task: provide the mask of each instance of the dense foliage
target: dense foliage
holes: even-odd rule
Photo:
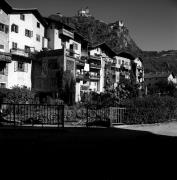
[[[171,120],[177,117],[177,103],[176,98],[168,96],[163,97],[155,96],[146,96],[148,97],[140,98],[135,98],[124,101],[123,105],[127,108],[127,112],[125,120],[124,118],[124,123],[129,124],[137,124],[154,123],[165,122],[169,120]]]
[[[75,82],[73,74],[69,71],[65,71],[63,74],[62,90],[61,96],[60,98],[68,105],[73,105],[75,101]]]
[[[3,89],[5,88],[0,89],[1,102],[23,104],[30,103],[28,104],[32,103],[36,103],[35,94],[34,92],[29,89],[25,87],[14,86],[12,89]]]

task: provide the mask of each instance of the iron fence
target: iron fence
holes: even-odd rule
[[[177,109],[173,109],[165,108],[164,109],[160,108],[150,108],[122,107],[115,107],[117,106],[111,107],[92,106],[88,106],[87,109],[87,117],[86,126],[104,126],[109,127],[113,125],[128,124],[147,124],[165,122],[173,120],[177,120]]]
[[[1,104],[0,121],[0,122],[4,124],[13,125],[14,127],[21,126],[40,126],[44,127],[45,126],[64,127],[64,105],[51,105],[31,104]]]
[[[86,125],[87,127],[92,126],[100,126],[109,127],[111,124],[109,116],[110,112],[109,114],[109,108],[105,107],[98,106],[96,105],[97,106],[91,105],[93,106],[87,106],[87,116],[86,114],[87,118]]]

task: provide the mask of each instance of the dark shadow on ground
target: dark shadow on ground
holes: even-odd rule
[[[20,162],[20,167],[18,170],[22,170],[30,174],[35,172],[40,173],[54,172],[52,173],[67,171],[65,175],[71,175],[71,171],[75,170],[73,175],[79,175],[84,171],[86,174],[83,179],[92,176],[94,172],[98,172],[99,178],[96,179],[104,179],[103,177],[110,177],[105,179],[111,179],[110,175],[117,173],[119,175],[124,172],[126,177],[134,168],[134,172],[144,171],[147,173],[154,171],[161,165],[165,167],[170,164],[163,163],[166,161],[174,161],[177,153],[177,137],[172,137],[157,135],[147,132],[114,128],[75,128],[53,129],[47,128],[43,129],[39,128],[2,128],[0,130],[0,156],[6,159],[7,167],[17,168],[16,163]],[[87,178],[91,180],[96,178]]]

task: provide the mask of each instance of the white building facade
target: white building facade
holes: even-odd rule
[[[11,61],[11,56],[9,52],[9,18],[9,14],[10,14],[12,9],[11,7],[6,1],[2,0],[0,3],[0,88],[6,88],[8,83],[8,65]]]
[[[9,41],[9,45],[10,51],[12,55],[12,61],[9,65],[8,70],[8,88],[12,88],[12,87],[17,85],[20,86],[24,86],[31,89],[31,74],[32,62],[34,59],[34,54],[42,50],[45,48],[47,40],[44,36],[45,34],[45,22],[40,14],[37,9],[28,9],[23,10],[13,9],[12,13],[10,15]]]

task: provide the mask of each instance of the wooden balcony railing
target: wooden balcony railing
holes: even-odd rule
[[[101,57],[100,56],[96,56],[95,54],[95,56],[91,55],[90,54],[89,59],[96,60],[97,60],[101,61]]]
[[[90,63],[90,68],[101,69],[101,65],[100,64],[96,64]]]
[[[17,55],[26,57],[30,57],[30,58],[34,57],[34,53],[30,52],[32,51],[27,51],[24,49],[18,49],[20,48],[13,49],[13,47],[10,51],[12,55]]]

